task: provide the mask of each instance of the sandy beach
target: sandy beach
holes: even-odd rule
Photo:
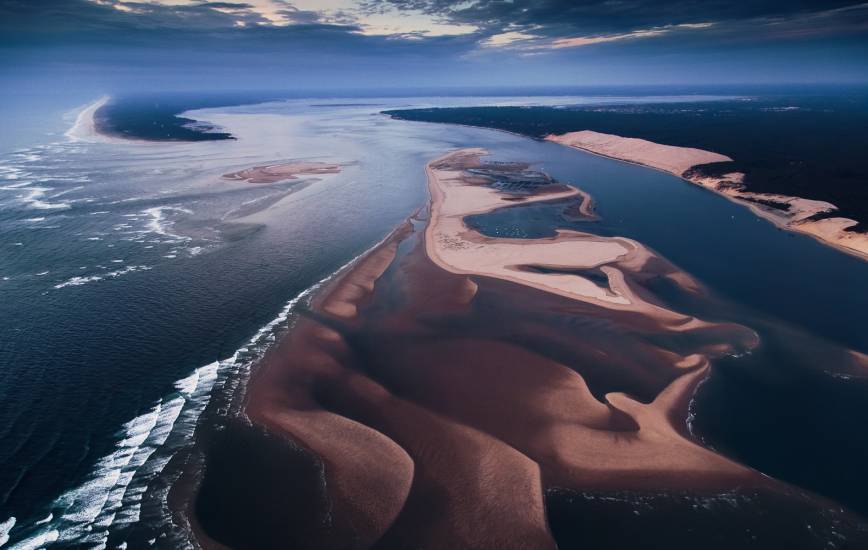
[[[661,170],[711,190],[749,208],[756,214],[782,228],[809,235],[824,243],[861,258],[868,259],[868,235],[845,230],[859,222],[847,218],[829,217],[816,220],[811,218],[816,215],[834,212],[839,208],[828,202],[768,193],[755,193],[746,190],[744,183],[745,174],[737,172],[729,173],[716,177],[706,175],[696,168],[706,164],[732,161],[731,157],[699,149],[666,145],[644,140],[585,130],[558,135],[546,135],[546,140],[612,158]]]
[[[79,112],[73,125],[64,135],[72,141],[102,141],[107,139],[97,131],[94,116],[97,111],[109,101],[110,96],[104,96],[86,106]]]

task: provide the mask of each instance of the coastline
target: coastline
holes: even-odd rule
[[[837,206],[830,203],[777,194],[749,192],[743,188],[744,173],[734,172],[715,177],[703,175],[696,170],[706,163],[732,161],[729,157],[705,150],[659,144],[641,139],[625,137],[585,130],[557,135],[549,134],[545,140],[607,158],[653,169],[672,175],[716,193],[737,204],[747,207],[755,214],[782,229],[807,235],[822,243],[859,258],[868,261],[868,234],[849,232],[846,228],[859,224],[854,219],[835,217],[810,220],[813,215],[837,211]],[[671,163],[671,155],[680,151],[693,153],[693,164]],[[786,206],[785,211],[766,204]],[[660,160],[654,160],[653,155],[659,156]]]
[[[697,444],[686,426],[690,401],[709,371],[709,358],[755,345],[753,331],[730,323],[707,323],[665,308],[643,285],[644,277],[666,277],[678,291],[702,300],[702,292],[689,276],[633,241],[569,232],[550,239],[479,239],[461,223],[462,216],[535,200],[592,199],[553,181],[530,195],[509,195],[491,189],[465,168],[519,172],[527,169],[519,163],[481,163],[481,149],[456,151],[428,163],[429,215],[417,214],[318,291],[289,333],[270,351],[250,380],[245,410],[249,423],[231,427],[207,453],[203,484],[188,509],[205,548],[239,545],[241,541],[281,540],[302,547],[339,547],[352,539],[354,546],[403,547],[422,544],[434,547],[527,546],[546,548],[559,544],[546,522],[546,508],[566,491],[605,495],[615,491],[650,492],[665,500],[685,493],[700,501],[739,491],[746,499],[791,499],[808,508],[814,500]],[[447,250],[454,240],[437,238],[444,230],[471,246],[509,245],[517,263],[543,264],[554,269],[600,270],[610,286],[608,294],[562,284],[584,276],[535,273],[514,265],[494,269],[476,249],[470,264]],[[535,323],[538,315],[606,320],[620,329],[583,336],[558,322]],[[601,256],[542,263],[535,253],[561,241],[572,247],[603,248]],[[449,196],[459,185],[474,194],[461,211],[450,211]],[[680,333],[675,347],[658,347],[639,335]],[[539,350],[559,349],[557,361]]]
[[[109,141],[109,137],[99,132],[96,126],[95,117],[95,113],[111,99],[110,96],[106,95],[87,105],[81,109],[76,118],[75,122],[72,127],[65,132],[65,136],[73,141],[84,141],[88,142],[101,141]]]
[[[160,142],[149,140],[125,137],[100,130],[97,120],[97,112],[112,100],[112,96],[105,95],[82,108],[72,126],[63,135],[73,142],[121,144],[130,143],[128,144],[146,145]]]

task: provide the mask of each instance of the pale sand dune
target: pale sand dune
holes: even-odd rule
[[[318,162],[292,162],[287,163],[252,167],[223,175],[223,178],[231,180],[244,181],[255,184],[263,184],[274,183],[285,180],[295,179],[300,175],[334,174],[341,171],[341,165]]]
[[[833,218],[827,218],[815,221],[799,222],[792,227],[799,231],[813,235],[825,242],[832,242],[851,250],[861,253],[864,257],[868,258],[868,235],[861,233],[855,233],[844,230],[859,223],[857,221],[846,218],[837,217]]]
[[[549,135],[544,139],[569,146],[588,150],[598,154],[649,166],[680,176],[686,171],[696,165],[718,162],[732,161],[731,157],[699,149],[664,145],[637,138],[629,138],[585,130],[558,135]]]
[[[704,322],[660,307],[640,299],[624,281],[623,275],[616,266],[637,270],[653,255],[638,242],[624,238],[609,238],[569,231],[559,231],[555,237],[539,239],[491,239],[469,229],[464,222],[465,217],[512,205],[503,194],[492,188],[467,184],[464,169],[480,163],[479,157],[486,152],[479,149],[465,149],[433,161],[427,167],[431,205],[431,218],[426,231],[426,248],[431,259],[441,267],[456,274],[485,275],[523,284],[571,298],[589,302],[612,309],[641,312],[677,330],[686,330],[707,326]],[[560,269],[583,269],[601,267],[609,280],[609,288],[602,288],[592,281],[576,274],[540,273],[524,270],[521,266],[537,266]],[[573,187],[562,191],[538,194],[525,198],[521,204],[585,195]],[[689,276],[672,277],[678,284],[689,280]]]
[[[814,221],[806,219],[818,214],[835,211],[838,207],[828,202],[768,193],[755,193],[746,191],[743,184],[745,175],[737,172],[725,174],[718,178],[704,176],[692,170],[696,166],[709,163],[732,161],[730,157],[713,152],[692,148],[665,145],[645,140],[584,130],[560,135],[547,135],[546,140],[620,160],[643,165],[662,170],[719,193],[736,202],[748,207],[756,214],[784,229],[800,232],[814,237],[824,243],[861,258],[868,259],[868,234],[844,231],[859,222],[844,218],[831,218]],[[763,201],[787,205],[785,210],[763,205]]]

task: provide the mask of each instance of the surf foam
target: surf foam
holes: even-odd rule
[[[21,528],[11,548],[17,550],[37,549],[53,543],[105,549],[111,531],[140,522],[142,501],[150,483],[156,479],[177,451],[190,443],[199,419],[218,387],[222,388],[238,382],[276,339],[278,334],[291,326],[293,312],[300,302],[308,302],[319,289],[350,268],[369,252],[384,243],[388,236],[353,258],[337,270],[304,290],[288,301],[274,319],[262,327],[240,348],[227,358],[198,368],[174,384],[175,391],[156,401],[150,409],[124,424],[118,432],[114,451],[98,460],[82,484],[65,492],[51,503],[46,518]],[[10,532],[17,522],[14,517],[0,524],[0,541],[11,538]],[[168,526],[171,520],[165,497],[169,491],[167,487],[161,496],[163,522]]]

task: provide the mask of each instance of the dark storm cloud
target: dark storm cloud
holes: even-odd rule
[[[363,13],[412,10],[424,12],[441,21],[476,26],[477,32],[462,37],[436,38],[417,33],[396,37],[387,43],[393,46],[406,41],[411,50],[427,44],[435,48],[450,46],[465,53],[474,42],[484,43],[491,37],[506,33],[521,33],[550,41],[579,37],[611,37],[656,38],[664,34],[689,36],[700,32],[706,40],[766,40],[868,32],[868,4],[850,1],[830,0],[771,1],[678,0],[663,2],[648,0],[471,0],[457,3],[440,0],[367,0],[359,4]],[[210,1],[174,6],[141,1],[93,0],[0,0],[0,48],[13,44],[41,46],[66,43],[155,41],[201,40],[211,37],[232,43],[263,40],[328,42],[330,46],[345,43],[354,47],[377,47],[383,40],[376,37],[361,37],[357,14],[331,13],[327,23],[319,12],[299,10],[288,0],[276,0],[280,9],[274,11],[290,25],[277,27],[249,2]]]
[[[429,46],[435,48],[447,47],[451,53],[465,51],[475,43],[475,37],[459,38],[453,41],[445,41],[437,37],[421,40],[418,36],[405,40],[381,36],[368,36],[350,15],[330,14],[329,22],[324,22],[320,13],[298,9],[289,2],[278,2],[284,6],[273,13],[284,18],[286,24],[276,25],[250,4],[242,2],[205,2],[175,6],[145,2],[105,0],[0,0],[0,56],[4,49],[42,49],[59,46],[72,47],[97,44],[113,44],[119,47],[142,46],[165,49],[184,44],[201,49],[231,49],[240,53],[251,47],[265,47],[264,53],[279,53],[283,47],[314,48],[323,53],[342,51],[351,55],[418,52]],[[295,49],[288,53],[297,55],[301,50]]]
[[[361,27],[351,21],[323,23],[316,13],[296,9],[289,3],[275,13],[284,17],[289,24],[278,26],[244,2],[215,2],[176,6],[126,1],[119,10],[111,0],[96,2],[85,0],[0,0],[0,78],[14,74],[49,74],[54,71],[113,82],[134,80],[151,85],[171,74],[174,83],[206,79],[226,85],[243,86],[245,82],[289,82],[310,86],[334,77],[366,87],[388,75],[409,74],[408,66],[420,73],[424,65],[456,59],[476,47],[476,37],[411,39],[363,35]],[[403,73],[394,68],[405,67]]]
[[[369,0],[357,10],[323,12],[298,9],[291,0],[273,0],[268,12],[258,0],[204,1],[175,6],[140,0],[0,0],[0,80],[15,74],[41,78],[51,74],[131,86],[195,86],[209,81],[221,86],[268,86],[333,84],[339,86],[421,85],[431,83],[485,85],[630,82],[741,81],[773,75],[776,80],[868,80],[868,4],[832,0],[783,2],[777,1],[732,2],[691,0],[655,2],[648,0],[537,0],[444,2],[440,0]],[[420,10],[436,22],[472,25],[477,31],[458,36],[437,36],[416,32],[387,36],[365,35],[366,13]]]
[[[43,49],[58,46],[74,47],[97,44],[113,44],[119,47],[144,46],[159,50],[183,44],[208,49],[213,47],[243,49],[246,44],[268,41],[320,44],[339,43],[345,39],[351,40],[358,29],[354,26],[321,24],[315,14],[300,11],[288,6],[281,13],[295,25],[275,27],[249,4],[232,2],[208,2],[179,6],[172,6],[140,2],[115,3],[110,0],[95,2],[84,0],[0,0],[0,47],[10,47]]]
[[[593,35],[625,33],[645,29],[705,22],[733,22],[760,18],[779,19],[797,18],[805,15],[859,5],[865,3],[842,0],[676,0],[666,1],[644,0],[473,0],[458,3],[444,0],[366,0],[363,5],[366,10],[377,12],[390,8],[405,10],[418,10],[452,22],[474,24],[492,33],[514,30],[532,30],[544,36]]]

